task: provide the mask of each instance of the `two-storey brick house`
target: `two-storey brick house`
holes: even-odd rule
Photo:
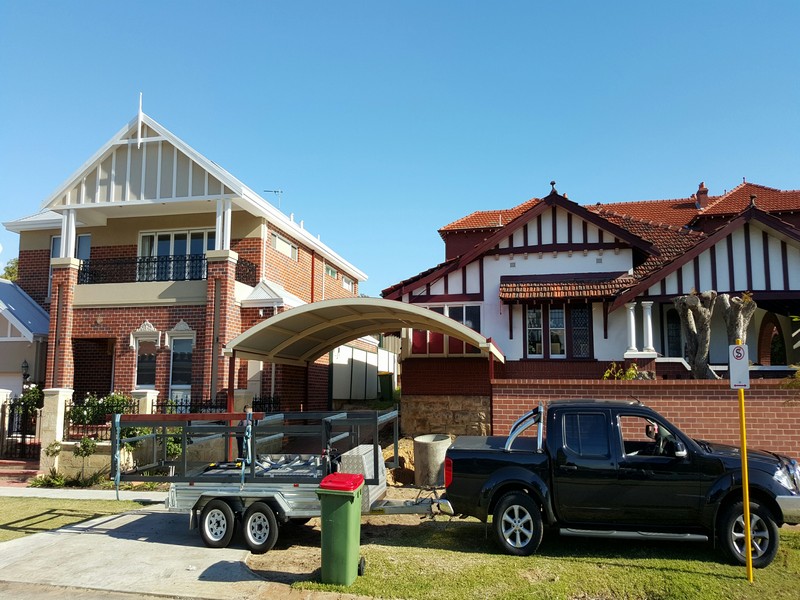
[[[224,344],[251,326],[282,310],[316,300],[357,296],[364,273],[211,160],[206,158],[141,111],[44,202],[39,213],[3,224],[20,235],[19,274],[17,284],[50,315],[45,358],[31,365],[33,378],[48,387],[75,389],[76,398],[88,393],[153,389],[163,398],[203,402],[232,387],[250,389],[256,395],[280,396],[287,406],[325,407],[329,391],[327,356],[321,359],[309,370],[237,360],[232,370],[222,352]]]

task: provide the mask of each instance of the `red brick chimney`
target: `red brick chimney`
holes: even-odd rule
[[[697,208],[701,210],[706,208],[708,204],[708,190],[705,186],[703,181],[699,185],[698,190],[696,194],[696,204]]]

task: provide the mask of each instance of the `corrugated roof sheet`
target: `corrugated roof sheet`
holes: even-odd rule
[[[13,282],[5,279],[0,279],[0,312],[15,324],[18,324],[25,329],[28,337],[39,335],[47,335],[49,331],[49,315],[21,288]]]

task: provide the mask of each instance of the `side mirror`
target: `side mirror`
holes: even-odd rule
[[[685,446],[682,441],[678,440],[674,440],[675,449],[674,456],[678,458],[685,458],[688,454]]]

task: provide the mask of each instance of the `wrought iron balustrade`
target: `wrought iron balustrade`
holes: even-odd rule
[[[207,263],[205,255],[180,255],[174,256],[97,259],[82,260],[79,268],[78,279],[78,284],[124,283],[137,282],[204,280],[207,275]]]
[[[78,276],[78,284],[126,283],[138,282],[203,280],[207,278],[207,260],[205,255],[176,255],[174,256],[113,258],[107,259],[90,259],[81,261]],[[256,265],[240,257],[236,266],[236,280],[254,287],[258,282]]]

